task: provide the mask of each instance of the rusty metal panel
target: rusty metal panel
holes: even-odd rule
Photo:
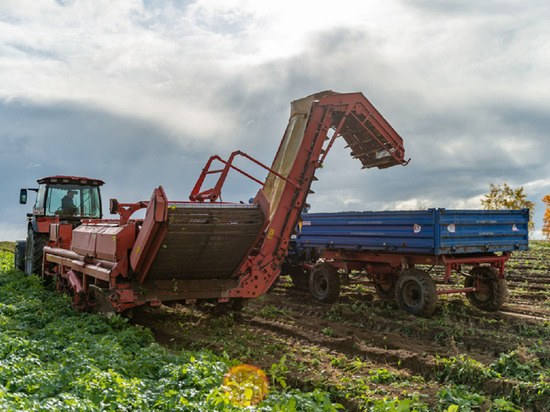
[[[71,244],[71,250],[79,254],[84,256],[88,255],[93,256],[95,252],[96,242],[96,235],[100,228],[95,226],[82,225],[73,230],[73,234]]]
[[[214,279],[227,279],[235,272],[239,265],[254,243],[261,231],[264,223],[264,215],[258,205],[199,204],[168,206],[167,232],[147,276],[147,280]]]
[[[146,215],[131,252],[130,259],[131,268],[139,275],[140,280],[143,280],[147,274],[150,266],[157,253],[166,232],[166,227],[165,223],[166,219],[168,201],[165,193],[162,187],[155,189],[146,210]]]
[[[110,225],[83,224],[73,231],[73,237],[71,245],[71,250],[83,256],[94,257],[111,261],[116,261],[121,259],[123,255],[126,255],[131,248],[135,240],[135,234],[136,230],[134,224],[121,227]]]
[[[122,227],[110,226],[112,227],[104,227],[99,231],[97,232],[96,247],[96,254],[97,258],[112,261],[118,261],[125,255],[127,255],[129,249],[131,249],[135,241],[136,233],[135,226],[133,223]]]

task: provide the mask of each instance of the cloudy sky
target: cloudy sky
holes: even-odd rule
[[[459,0],[345,0],[335,1],[183,0],[0,0],[0,241],[25,237],[25,215],[32,207],[18,205],[19,187],[35,187],[37,178],[57,174],[95,177],[107,181],[103,188],[104,208],[112,196],[125,203],[148,199],[156,186],[163,185],[170,200],[186,200],[207,158],[214,153],[224,157],[237,148],[270,165],[283,134],[292,100],[326,89],[342,92],[362,91],[403,138],[410,165],[383,170],[361,170],[361,162],[351,159],[342,141],[331,150],[309,200],[314,211],[415,209],[420,207],[478,208],[491,183],[522,186],[536,205],[535,226],[540,233],[544,208],[541,198],[550,192],[550,24],[550,3],[546,0],[513,0],[466,2]],[[235,176],[224,192],[225,201],[248,200],[259,188]]]

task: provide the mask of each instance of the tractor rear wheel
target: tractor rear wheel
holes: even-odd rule
[[[437,291],[433,279],[424,271],[416,269],[409,269],[399,276],[396,286],[396,290],[395,294],[396,302],[399,308],[407,312],[416,316],[429,317],[433,314],[437,303]]]
[[[508,296],[507,286],[505,280],[498,277],[498,273],[496,269],[491,267],[476,266],[470,271],[469,276],[465,277],[464,285],[466,288],[477,287],[479,279],[482,290],[466,293],[467,298],[471,304],[480,309],[486,311],[495,311],[501,308],[506,301]]]
[[[337,268],[328,263],[325,262],[316,264],[311,272],[309,282],[309,288],[312,295],[320,301],[327,303],[332,303],[336,301],[340,293],[340,279]]]
[[[40,233],[34,232],[33,228],[29,227],[27,236],[25,256],[25,272],[30,275],[34,273],[35,274],[41,274],[42,270],[43,256],[43,249],[46,244],[47,238],[48,240],[48,235]]]

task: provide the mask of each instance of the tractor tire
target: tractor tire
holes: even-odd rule
[[[26,244],[25,259],[25,272],[30,275],[35,274],[42,274],[43,253],[43,249],[46,244],[47,238],[48,240],[48,235],[34,232],[32,228],[33,227],[29,227]]]
[[[386,274],[382,275],[374,275],[374,284],[375,290],[379,298],[384,301],[391,301],[395,300],[395,295],[396,285],[398,277],[393,274]]]
[[[410,269],[402,273],[397,280],[395,295],[396,302],[399,308],[413,315],[428,318],[433,314],[437,303],[437,291],[433,279],[424,271],[416,269]]]
[[[340,293],[340,278],[337,269],[328,263],[325,262],[316,264],[311,272],[309,280],[309,285],[310,293],[318,300],[325,303],[332,303],[336,301]]]
[[[470,271],[469,276],[465,277],[464,286],[467,288],[477,286],[477,279],[481,280],[483,291],[467,292],[466,297],[473,306],[485,311],[495,311],[500,309],[507,300],[508,296],[507,286],[505,280],[498,277],[498,273],[496,269],[491,267],[476,266]]]
[[[17,243],[14,250],[14,268],[17,270],[24,271],[25,269],[25,259],[26,241],[17,241]]]

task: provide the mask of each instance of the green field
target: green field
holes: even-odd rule
[[[223,376],[231,367],[241,363],[225,354],[216,355],[209,351],[167,350],[155,343],[151,332],[145,328],[129,324],[128,319],[117,315],[109,319],[97,315],[75,312],[70,305],[70,298],[43,286],[41,279],[12,269],[12,252],[1,251],[0,259],[0,409],[4,411],[145,411],[149,410],[168,411],[211,411],[244,410],[231,402],[230,396],[222,387]],[[266,399],[253,409],[259,411],[335,411],[338,406],[331,403],[328,394],[318,390],[307,392],[281,387],[276,381],[277,376],[270,376],[272,385]],[[10,245],[2,242],[2,250]]]

